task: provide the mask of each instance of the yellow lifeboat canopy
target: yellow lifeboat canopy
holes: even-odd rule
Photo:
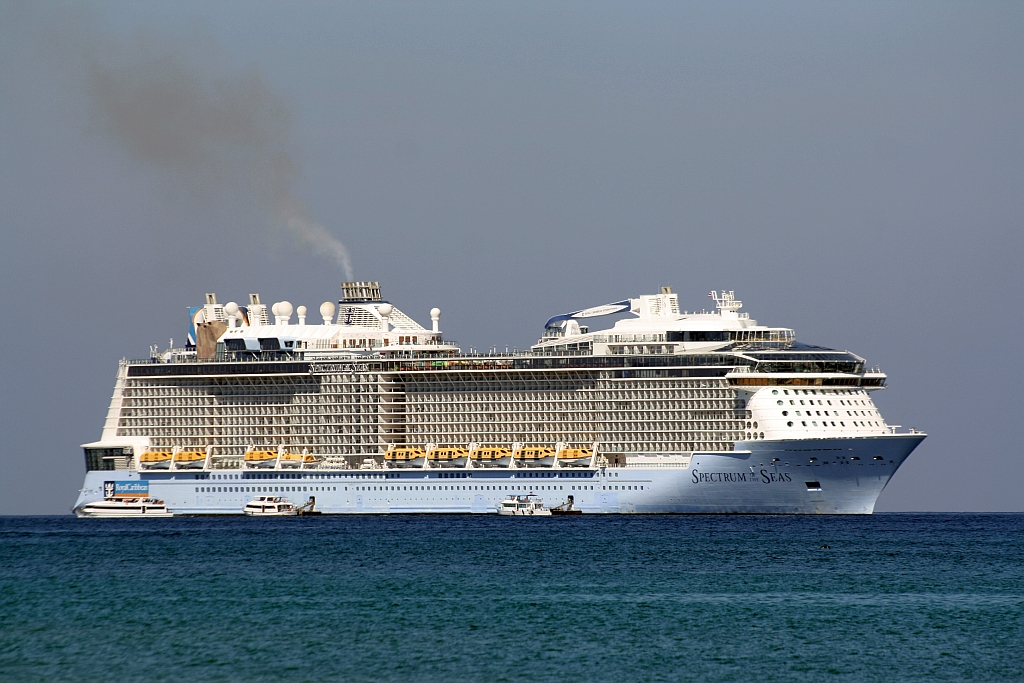
[[[247,463],[263,463],[277,458],[277,452],[272,450],[250,450],[245,453],[244,460]]]
[[[528,446],[517,449],[514,457],[518,460],[539,460],[553,457],[556,452],[554,448],[534,446]]]
[[[560,451],[559,456],[559,460],[578,461],[584,459],[589,459],[592,455],[592,449],[588,448],[565,448]]]
[[[173,459],[176,464],[187,464],[205,460],[206,456],[205,452],[197,450],[183,450],[175,454]]]
[[[168,465],[173,453],[169,450],[148,450],[139,455],[139,461],[144,465],[153,465],[161,463],[168,463]]]
[[[391,449],[385,453],[385,460],[400,462],[405,462],[424,457],[425,453],[423,447],[412,447],[404,446]]]
[[[472,460],[481,461],[495,461],[512,456],[512,451],[508,448],[493,446],[482,446],[474,449],[470,456]]]
[[[465,458],[468,454],[467,449],[459,447],[439,447],[430,451],[427,459],[434,461],[444,461],[444,462],[457,460],[461,458]]]

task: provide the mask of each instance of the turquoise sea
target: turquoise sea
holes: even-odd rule
[[[263,519],[78,520],[70,517],[0,517],[0,681],[778,681],[1024,681],[1024,515],[880,514],[868,517],[609,516],[536,519],[459,516],[338,517]]]

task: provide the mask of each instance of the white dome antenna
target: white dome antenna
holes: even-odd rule
[[[305,325],[306,321],[307,307],[301,304],[296,310],[298,321],[298,325]]]
[[[287,301],[282,301],[279,305],[279,312],[282,318],[282,324],[286,325],[290,325],[290,317],[292,314],[294,309],[291,303]]]
[[[377,309],[382,318],[382,330],[385,332],[389,331],[389,318],[393,311],[393,306],[388,303],[384,303],[377,307]]]
[[[439,321],[441,313],[441,309],[435,307],[430,310],[430,316],[432,323],[432,332],[436,333],[439,332]]]
[[[239,305],[235,302],[231,301],[224,305],[224,311],[228,320],[228,326],[232,328],[237,326],[237,324],[239,317]]]
[[[335,303],[326,300],[319,308],[319,310],[325,325],[330,324],[333,318],[336,308]]]

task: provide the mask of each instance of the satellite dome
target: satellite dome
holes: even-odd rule
[[[433,319],[439,318],[441,313],[440,309],[436,307],[435,307],[430,310],[430,317]]]
[[[297,315],[300,316],[306,316],[307,312],[307,307],[303,305],[300,305],[296,310]]]
[[[224,310],[226,314],[230,317],[237,315],[239,311],[239,307],[237,303],[232,301],[224,305]]]
[[[384,303],[378,307],[378,312],[384,317],[389,317],[393,311],[393,306],[388,303]]]
[[[291,303],[287,301],[283,301],[279,303],[279,311],[280,315],[286,318],[286,319],[290,317],[293,311],[293,307]]]
[[[280,302],[275,302],[272,306],[271,308],[272,314],[276,316],[281,314],[279,308],[280,310]]]
[[[322,317],[327,324],[332,318],[334,314],[336,307],[334,303],[329,301],[326,301],[320,305],[319,310]]]

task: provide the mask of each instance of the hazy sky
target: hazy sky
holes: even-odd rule
[[[551,315],[674,286],[685,309],[706,307],[711,289],[733,289],[760,323],[796,328],[799,340],[854,351],[889,374],[889,388],[875,396],[887,421],[930,433],[880,497],[878,510],[1024,510],[1022,360],[1015,343],[1024,337],[1024,5],[1018,2],[582,3],[260,3],[0,3],[0,287],[8,342],[0,361],[0,514],[68,512],[85,473],[80,444],[99,438],[120,357],[146,357],[149,345],[184,341],[188,306],[201,304],[205,292],[241,302],[249,292],[311,308],[338,297],[349,259],[355,278],[380,280],[385,297],[423,323],[438,305],[445,334],[465,347],[528,347]]]

